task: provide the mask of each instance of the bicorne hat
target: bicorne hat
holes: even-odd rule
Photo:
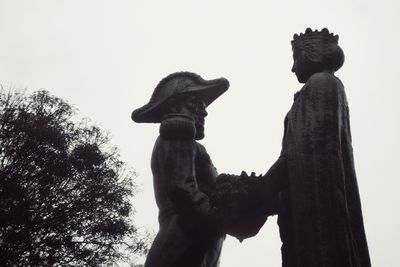
[[[188,72],[177,72],[169,75],[160,81],[156,88],[155,88],[150,100],[146,105],[133,111],[132,116],[133,121],[140,123],[156,123],[161,122],[162,117],[164,116],[163,109],[166,100],[173,96],[187,94],[199,97],[207,106],[210,104],[227,90],[229,86],[228,80],[224,78],[209,80],[205,80],[200,76],[194,73]]]

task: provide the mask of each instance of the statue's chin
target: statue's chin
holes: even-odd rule
[[[306,79],[305,77],[300,75],[296,75],[297,79],[299,83],[306,83],[308,79],[308,76]]]

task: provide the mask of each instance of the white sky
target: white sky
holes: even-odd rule
[[[265,173],[279,155],[284,116],[291,106],[293,94],[302,87],[290,71],[292,62],[290,42],[294,33],[303,31],[307,26],[320,29],[324,27],[340,35],[339,43],[345,52],[346,60],[344,66],[337,74],[346,87],[350,108],[355,160],[371,257],[374,266],[397,267],[400,219],[398,206],[400,202],[399,121],[399,93],[400,61],[399,50],[400,2],[395,0],[367,1],[265,1],[204,0],[200,1],[159,1],[9,0],[0,0],[0,83],[7,87],[26,88],[31,91],[43,88],[67,100],[79,109],[79,115],[90,118],[112,133],[113,143],[121,149],[122,158],[135,168],[143,191],[136,200],[136,222],[156,231],[158,226],[149,161],[154,141],[158,133],[158,125],[134,124],[130,119],[131,110],[147,103],[156,84],[165,76],[173,72],[184,70],[196,72],[207,79],[225,77],[230,80],[231,88],[210,107],[206,125],[206,137],[203,142],[220,172],[238,173],[242,170]],[[224,245],[221,267],[252,266],[280,266],[280,241],[275,218],[270,218],[257,237],[240,243],[229,236]]]

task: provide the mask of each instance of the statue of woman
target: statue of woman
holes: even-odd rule
[[[359,194],[354,166],[349,119],[349,111],[343,84],[334,74],[343,65],[344,55],[338,44],[338,36],[331,33],[325,28],[320,31],[313,31],[308,28],[304,34],[295,34],[292,43],[294,64],[292,70],[296,75],[299,82],[304,84],[301,90],[295,94],[295,100],[285,119],[285,128],[283,142],[282,155],[286,160],[289,183],[288,189],[280,193],[278,213],[278,221],[282,243],[282,258],[284,267],[370,267],[370,260],[364,228]]]

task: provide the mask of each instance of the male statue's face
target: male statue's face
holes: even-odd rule
[[[191,117],[192,117],[195,123],[196,131],[196,140],[199,140],[204,138],[204,134],[205,118],[208,114],[206,110],[206,104],[200,99],[196,97],[191,97],[187,103],[186,102],[185,107],[182,111]]]

